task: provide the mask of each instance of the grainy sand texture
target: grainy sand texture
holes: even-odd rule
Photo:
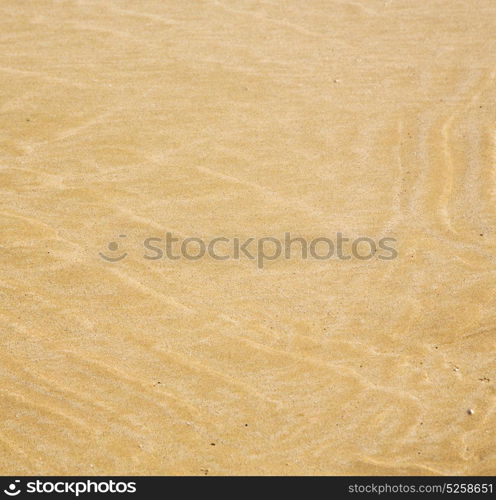
[[[494,474],[496,470],[496,294],[496,89],[496,2],[489,0],[1,0],[0,17],[0,474],[312,475],[395,474]],[[284,238],[285,231],[305,239],[346,237],[395,238],[396,259],[278,258],[259,266],[251,259],[147,259],[144,238],[164,238],[168,230],[178,238]],[[124,258],[110,263],[99,254]]]

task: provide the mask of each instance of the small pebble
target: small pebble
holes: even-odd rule
[[[468,415],[472,415],[474,414],[474,410],[472,409],[468,409],[467,412]]]

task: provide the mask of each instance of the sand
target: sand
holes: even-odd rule
[[[2,1],[0,5],[0,335],[0,474],[156,474],[160,475],[319,474],[495,474],[496,468],[495,428],[496,142],[495,130],[496,6],[493,0],[308,0],[182,0]],[[149,237],[164,238],[167,230],[182,238],[295,237],[395,238],[398,257],[390,260],[276,258],[259,267],[252,259],[145,259],[143,241]],[[121,259],[108,262],[99,253]]]

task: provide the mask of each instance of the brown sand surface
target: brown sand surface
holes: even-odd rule
[[[496,472],[496,295],[496,90],[496,3],[492,0],[32,0],[0,1],[0,474],[492,474]],[[281,237],[286,232],[307,238],[344,236],[397,239],[397,259],[282,259],[267,261],[262,269],[249,259],[145,260],[142,240],[148,237],[163,238],[167,230],[181,237]],[[102,259],[98,252],[121,253],[129,254],[115,264]],[[119,242],[118,250],[107,250],[110,241]]]

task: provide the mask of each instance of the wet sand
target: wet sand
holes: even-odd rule
[[[496,466],[495,432],[496,138],[495,132],[496,4],[491,0],[260,1],[256,0],[45,1],[21,2],[5,0],[0,3],[0,474],[196,474],[495,474]],[[143,239],[163,236],[169,231],[186,238],[292,236],[396,238],[399,257],[393,260],[277,259],[260,268],[251,260],[143,259]],[[106,262],[98,253],[124,255],[120,262]]]

